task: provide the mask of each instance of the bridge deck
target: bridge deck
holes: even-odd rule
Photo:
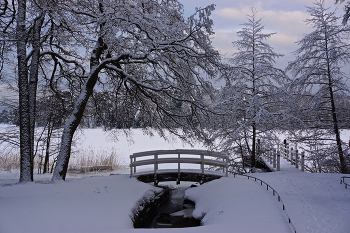
[[[137,179],[146,183],[150,183],[153,182],[156,184],[160,183],[158,182],[169,181],[177,181],[178,185],[181,181],[188,181],[204,183],[212,180],[221,178],[226,176],[225,173],[218,171],[206,170],[205,169],[203,174],[201,170],[195,169],[182,169],[179,174],[178,169],[164,169],[162,170],[157,170],[156,174],[155,175],[153,171],[146,171],[135,173],[134,175]]]

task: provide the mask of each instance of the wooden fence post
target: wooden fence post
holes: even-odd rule
[[[158,163],[158,156],[157,151],[154,156],[154,162],[155,160],[154,165],[154,185],[158,185],[157,177]]]
[[[277,171],[280,171],[280,152],[278,149],[277,154]]]
[[[180,154],[178,151],[178,174],[177,185],[180,184]]]
[[[273,155],[273,168],[276,168],[276,162],[277,150],[279,149],[274,150],[272,151]]]
[[[299,168],[299,161],[298,154],[298,150],[296,150],[295,157],[296,164],[296,168]]]
[[[284,139],[284,143],[283,144],[284,148],[283,152],[284,152],[282,156],[286,159],[288,160],[287,144],[287,140],[285,139]]]
[[[134,157],[133,160],[134,164],[136,161],[136,157]],[[134,166],[134,173],[136,173],[136,166]]]
[[[304,172],[304,158],[305,154],[304,150],[301,154],[301,171]]]
[[[201,157],[201,165],[202,175],[204,175],[204,155],[202,152]]]
[[[226,157],[226,165],[225,166],[226,170],[226,174],[225,174],[227,178],[228,176],[228,157]]]
[[[201,168],[202,172],[200,184],[202,185],[204,182],[204,155],[205,154],[201,153]]]
[[[291,165],[294,165],[293,162],[294,164],[293,157],[294,152],[292,147],[289,148],[290,159]]]
[[[130,177],[133,177],[133,167],[132,166],[133,162],[132,155],[130,155]]]

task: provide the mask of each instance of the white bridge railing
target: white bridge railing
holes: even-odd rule
[[[304,151],[300,153],[298,150],[296,145],[292,146],[290,146],[286,143],[283,144],[279,145],[277,149],[275,148],[267,148],[263,147],[260,149],[258,149],[258,153],[262,156],[266,158],[269,163],[273,165],[273,168],[276,168],[278,172],[279,170],[280,172],[280,157],[282,157],[289,162],[294,166],[304,172],[304,168],[305,160],[304,162],[305,153]]]
[[[202,174],[204,174],[204,166],[207,165],[222,167],[224,173],[227,178],[228,174],[228,155],[222,152],[217,152],[202,150],[195,150],[179,149],[174,150],[158,150],[150,151],[135,153],[130,156],[130,178],[136,173],[136,168],[139,166],[150,165],[154,165],[154,171],[155,176],[159,171],[158,164],[166,164],[173,163],[177,164],[177,171],[180,178],[181,167],[181,163],[200,164],[201,168],[200,169]],[[150,159],[136,160],[147,156],[152,156],[152,158]],[[194,155],[199,157],[180,157],[183,155]]]

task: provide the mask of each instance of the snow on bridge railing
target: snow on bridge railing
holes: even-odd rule
[[[203,150],[201,150],[175,149],[177,150],[158,150],[150,151],[135,153],[130,156],[130,178],[136,173],[136,167],[146,165],[154,165],[154,174],[156,175],[158,171],[158,164],[165,164],[174,163],[178,164],[178,175],[181,171],[181,163],[200,164],[202,174],[204,174],[204,166],[207,165],[222,167],[224,173],[227,178],[228,174],[228,155],[222,152],[218,152]],[[180,157],[183,155],[196,155],[201,156],[198,158]],[[153,158],[141,160],[137,161],[137,158],[145,157],[148,156],[153,156]],[[164,158],[161,158],[162,155],[168,155]]]
[[[281,145],[280,145],[276,148],[269,148],[262,146],[258,145],[258,146],[257,150],[259,154],[267,159],[267,161],[273,165],[273,168],[277,168],[277,171],[280,171],[280,157],[281,157],[288,161],[294,166],[304,172],[305,168],[304,169],[305,159],[305,153],[304,151],[300,153],[299,152],[295,143],[294,147],[289,145],[286,142]]]

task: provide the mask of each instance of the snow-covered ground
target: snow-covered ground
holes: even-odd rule
[[[142,197],[151,198],[153,194],[159,190],[151,185],[142,183],[124,174],[119,175],[86,177],[82,178],[70,178],[65,182],[53,183],[38,183],[0,186],[0,233],[35,232],[35,233],[46,232],[131,232],[187,232],[191,233],[202,232],[257,232],[282,233],[291,231],[281,204],[270,190],[251,179],[241,176],[222,178],[187,190],[186,197],[196,202],[195,217],[204,217],[202,221],[203,226],[197,228],[177,229],[133,229],[131,219],[132,209],[136,207]],[[280,195],[297,232],[334,233],[346,233],[350,231],[350,190],[339,183],[341,174],[313,174],[296,171],[292,172],[286,171],[254,175],[270,184]],[[44,181],[50,177],[43,175],[38,175],[35,180]]]
[[[19,177],[18,171],[8,172],[0,171],[0,233],[45,232],[66,232],[75,233],[82,232],[86,233],[93,232],[151,233],[158,232],[204,233],[221,232],[264,232],[275,233],[291,232],[286,216],[286,212],[282,210],[282,205],[266,186],[261,186],[259,182],[240,176],[224,178],[207,183],[196,188],[187,189],[186,197],[196,202],[195,217],[204,217],[202,221],[203,226],[199,227],[182,229],[132,229],[132,209],[136,207],[142,198],[151,198],[158,189],[149,184],[145,184],[127,176],[128,168],[123,170],[115,171],[118,175],[101,174],[67,175],[67,182],[49,183],[50,175],[35,175],[36,183],[26,184],[16,184]],[[287,162],[281,161],[281,172],[257,174],[253,175],[271,185],[280,195],[291,220],[298,232],[333,233],[350,233],[350,189],[346,189],[340,182],[341,174],[319,174],[303,173],[292,167]],[[141,131],[134,131],[134,143],[129,143],[120,135],[118,142],[106,141],[104,133],[100,130],[85,131],[85,141],[81,140],[80,146],[89,146],[96,148],[115,148],[127,164],[129,155],[140,151],[162,149],[191,148],[178,141],[166,142],[156,136],[152,138],[142,135]],[[197,144],[196,148],[206,149]]]
[[[345,189],[344,185],[340,183],[340,178],[345,174],[313,173],[302,172],[292,166],[285,160],[281,160],[281,172],[262,173],[252,175],[259,178],[274,188],[280,195],[285,205],[291,219],[295,224],[296,232],[307,233],[331,232],[342,233],[350,232],[350,189]],[[347,180],[349,184],[350,179]]]

